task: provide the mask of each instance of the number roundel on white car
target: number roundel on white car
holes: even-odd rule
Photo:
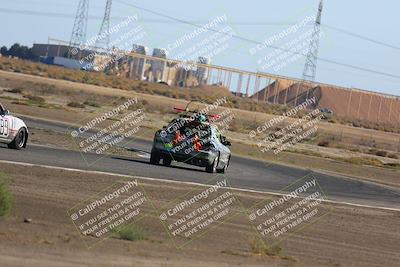
[[[8,137],[10,129],[9,130],[10,123],[9,118],[5,117],[0,117],[0,137]]]

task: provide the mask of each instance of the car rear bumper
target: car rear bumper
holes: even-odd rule
[[[201,167],[205,167],[208,165],[212,164],[214,160],[217,156],[217,152],[211,152],[213,151],[207,152],[203,151],[197,152],[193,152],[189,154],[183,153],[171,153],[171,151],[160,149],[153,147],[152,152],[153,153],[157,153],[161,158],[165,158],[170,159],[174,161],[183,162],[187,164],[193,165]]]

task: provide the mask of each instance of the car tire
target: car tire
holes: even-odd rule
[[[227,171],[229,164],[230,160],[230,156],[228,160],[228,161],[225,166],[221,169],[217,169],[217,172],[220,173],[225,173]]]
[[[217,172],[220,173],[225,173],[228,169],[229,163],[229,159],[228,161],[222,169],[217,169]]]
[[[169,167],[171,164],[172,160],[169,158],[163,158],[163,160],[162,164],[167,167]]]
[[[8,143],[8,148],[19,150],[23,148],[26,144],[27,140],[27,133],[25,128],[21,128],[18,132],[13,141],[9,144]]]
[[[150,159],[150,163],[154,165],[158,165],[160,161],[160,155],[156,152],[151,152]]]
[[[218,155],[211,164],[207,164],[206,168],[206,172],[211,173],[215,173],[217,171],[217,167],[219,158]]]

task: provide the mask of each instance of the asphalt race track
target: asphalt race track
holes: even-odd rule
[[[145,177],[182,181],[204,183],[213,178],[214,174],[206,173],[203,169],[188,165],[173,163],[172,167],[156,166],[150,164],[145,152],[139,157],[132,153],[132,157],[105,156],[101,158],[94,154],[85,154],[84,159],[79,152],[28,144],[28,148],[20,151],[8,149],[6,145],[0,144],[0,160],[29,163],[77,169],[101,171],[110,173],[134,175]],[[230,183],[233,187],[258,190],[258,191],[279,192],[290,184],[310,173],[310,170],[296,168],[275,164],[267,166],[261,161],[232,156],[230,166],[226,175],[229,179]],[[380,185],[368,182],[364,182],[336,175],[330,175],[317,172],[312,173],[329,200],[365,205],[393,208],[399,208],[400,198],[400,191],[396,191]],[[65,125],[24,118],[28,127],[43,128],[65,133],[66,131]],[[151,142],[140,140],[130,142],[129,147],[139,151],[150,151]]]

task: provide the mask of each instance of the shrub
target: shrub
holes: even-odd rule
[[[336,124],[334,123],[338,123],[340,122],[336,119],[338,118],[332,117],[330,118],[328,118],[328,122],[331,123]]]
[[[149,104],[149,103],[146,99],[142,99],[141,102],[143,106],[145,106]]]
[[[263,255],[274,256],[279,255],[281,251],[281,247],[277,246],[279,245],[268,246],[260,240],[257,238],[256,238],[251,241],[250,246],[251,252],[255,254],[259,254]]]
[[[40,104],[45,103],[45,99],[39,96],[29,95],[24,95],[24,97],[35,103],[36,103]]]
[[[317,145],[320,146],[325,147],[329,147],[330,143],[328,140],[323,140],[319,141]]]
[[[69,102],[67,105],[67,106],[77,108],[84,108],[85,106],[84,104],[77,102],[71,101],[73,102]]]
[[[22,105],[28,106],[26,105],[28,105],[25,101],[15,100],[16,101],[12,101],[11,104]]]
[[[349,157],[351,158],[344,159],[344,161],[350,163],[360,165],[368,165],[377,167],[381,167],[384,166],[383,162],[377,159],[368,157]]]
[[[94,107],[100,107],[102,106],[98,103],[94,101],[87,100],[82,104]]]
[[[0,175],[0,217],[4,216],[8,214],[10,209],[12,205],[12,197],[10,192],[9,191],[8,186],[4,178]]]
[[[375,155],[377,156],[384,157],[385,157],[389,154],[387,153],[389,152],[380,150],[378,151],[377,151]]]
[[[19,87],[15,87],[17,88],[8,89],[10,90],[4,90],[11,93],[18,93],[16,94],[20,93],[19,94],[23,92],[23,89]]]
[[[138,241],[147,239],[146,236],[145,232],[139,227],[134,225],[131,225],[123,227],[118,227],[113,229],[113,232],[117,234],[120,239],[132,241]]]
[[[355,127],[359,128],[363,126],[362,122],[359,120],[354,120],[352,123],[353,127]]]

